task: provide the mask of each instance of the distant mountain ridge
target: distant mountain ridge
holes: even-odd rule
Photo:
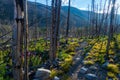
[[[29,26],[31,27],[35,25],[33,24],[36,24],[41,27],[45,27],[46,25],[46,19],[49,25],[51,25],[51,17],[50,19],[51,15],[51,8],[49,5],[46,9],[46,6],[44,4],[38,3],[37,3],[35,8],[35,3],[33,2],[28,2],[28,12]],[[0,22],[3,24],[13,23],[14,17],[14,9],[13,0],[0,0]],[[71,7],[70,18],[70,25],[75,27],[86,26],[86,24],[88,21],[88,11],[80,10],[74,7]],[[60,23],[61,27],[65,27],[66,25],[67,18],[68,6],[62,6],[61,9],[61,21]],[[48,18],[46,18],[46,11],[47,13]]]
[[[51,7],[48,6],[46,9],[46,6],[43,4],[37,3],[36,10],[35,7],[35,3],[33,2],[28,2],[28,6],[29,22],[31,26],[33,26],[35,22],[40,26],[44,27],[46,23],[46,10],[48,13],[48,17],[52,16],[51,15]],[[14,9],[13,0],[0,0],[0,19],[1,23],[7,23],[5,24],[9,23],[12,23],[14,18]],[[72,7],[71,6],[70,21],[71,25],[74,26],[78,27],[83,24],[80,24],[81,20],[82,22],[87,21],[87,11],[80,10],[76,8]],[[62,6],[61,9],[61,25],[64,25],[65,27],[66,23],[67,11],[68,7],[66,6]],[[48,21],[50,21],[49,19]]]

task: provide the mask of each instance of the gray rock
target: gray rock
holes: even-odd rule
[[[85,75],[85,78],[88,80],[97,80],[97,76],[94,74],[89,73]]]
[[[35,80],[47,80],[50,76],[51,71],[47,69],[39,68],[36,72],[35,76]]]
[[[107,79],[110,80],[114,80],[111,78]]]
[[[83,60],[82,63],[82,64],[86,65],[84,64],[88,61]]]
[[[120,74],[118,74],[119,79],[120,78]]]
[[[96,66],[90,66],[90,68],[88,69],[94,70],[94,71],[98,69]]]
[[[76,51],[80,50],[79,46],[78,48],[77,46]]]
[[[79,72],[79,73],[84,74],[88,71],[88,68],[82,67]]]
[[[79,57],[75,59],[77,60],[77,61],[81,59]]]
[[[106,69],[109,64],[109,62],[105,62],[102,66],[102,68],[105,68]]]
[[[60,80],[60,77],[59,79],[56,75],[54,78],[54,80]]]
[[[85,56],[87,56],[91,53],[86,53]]]

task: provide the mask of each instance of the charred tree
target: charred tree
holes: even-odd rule
[[[35,0],[34,7],[35,11],[34,18],[35,23],[34,32],[35,44],[36,47],[36,43],[38,38],[38,30],[36,29],[38,29],[37,25],[36,21],[37,23],[37,8],[36,3],[37,5],[36,1],[38,0]]]
[[[51,62],[55,60],[56,58],[57,48],[58,36],[59,30],[60,16],[60,10],[61,4],[61,0],[52,0],[52,22],[51,33],[50,46],[50,52],[49,57]]]
[[[91,7],[91,12],[92,10],[91,15],[91,27],[92,31],[91,29],[92,33],[91,31],[92,35],[91,37],[93,38],[95,34],[95,30],[94,32],[95,28],[95,0],[92,0]]]
[[[71,0],[69,0],[68,10],[67,23],[66,34],[65,38],[66,36],[66,45],[68,42],[69,33],[70,23],[70,8],[71,4],[70,6]]]
[[[25,60],[24,63],[25,72],[24,75],[24,80],[29,80],[28,71],[28,56],[27,58],[28,52],[28,13],[27,4],[27,0],[24,0],[24,56],[25,54],[24,59]]]
[[[115,4],[116,0],[112,0],[112,5],[113,5],[111,9],[110,20],[110,25],[108,35],[108,40],[106,50],[106,60],[109,60],[109,49],[110,43],[113,37],[113,33],[114,21],[115,8]]]
[[[48,38],[48,10],[46,10],[46,47],[48,44],[47,42]],[[46,9],[48,9],[48,0],[46,0]]]
[[[22,64],[22,60],[21,55],[22,57],[21,52],[22,54],[21,45],[22,47],[21,40],[21,36],[23,35],[21,31],[22,31],[23,27],[24,19],[24,13],[23,0],[14,0],[14,24],[13,29],[12,44],[12,58],[13,70],[13,74],[14,80],[23,80]]]

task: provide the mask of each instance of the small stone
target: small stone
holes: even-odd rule
[[[77,61],[81,59],[80,58],[76,58]]]
[[[91,53],[86,53],[85,56],[87,56]]]
[[[36,71],[35,78],[36,79],[40,80],[38,79],[42,80],[45,80],[49,78],[50,76],[51,71],[47,69],[40,68]]]
[[[56,75],[54,78],[54,80],[60,80],[60,77],[59,79]]]
[[[83,60],[82,63],[83,64],[87,61]]]
[[[119,79],[120,78],[120,74],[118,74]]]
[[[105,62],[102,66],[102,68],[105,68],[106,69],[109,64],[109,62]]]
[[[110,80],[114,80],[111,78],[107,79]]]
[[[79,73],[84,74],[88,71],[88,68],[82,67],[79,72]]]
[[[90,66],[89,70],[90,69],[93,70],[97,70],[97,67],[95,66]]]
[[[89,73],[85,75],[85,78],[88,80],[97,80],[97,76],[94,74]]]

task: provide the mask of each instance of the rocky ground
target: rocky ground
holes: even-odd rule
[[[73,60],[73,64],[69,70],[68,74],[71,80],[107,80],[106,77],[107,77],[107,73],[106,66],[110,63],[106,62],[102,65],[101,65],[97,63],[96,63],[92,65],[85,65],[84,62],[84,58],[88,55],[83,53],[85,53],[85,52],[84,48],[89,45],[88,44],[88,43],[84,41],[85,42],[81,42],[80,45],[81,46],[77,48],[76,51],[77,54],[74,56]],[[55,77],[57,78],[53,79],[54,80],[60,80],[62,79]],[[118,77],[118,80],[120,80],[120,74]],[[108,80],[113,80],[114,79],[108,78]],[[39,79],[34,79],[37,80]],[[43,70],[42,72],[44,72]],[[43,74],[42,76],[44,76]]]
[[[105,63],[101,66],[98,64],[97,63],[93,65],[89,66],[84,65],[84,60],[85,56],[86,56],[88,55],[83,55],[84,53],[84,49],[87,45],[87,42],[83,42],[82,44],[81,42],[79,49],[78,47],[77,53],[74,58],[73,60],[74,62],[73,61],[73,66],[71,66],[71,67],[68,74],[69,74],[72,80],[106,80],[107,74],[107,70],[104,68],[106,67],[108,63]],[[109,80],[113,80],[111,79],[109,78]]]

